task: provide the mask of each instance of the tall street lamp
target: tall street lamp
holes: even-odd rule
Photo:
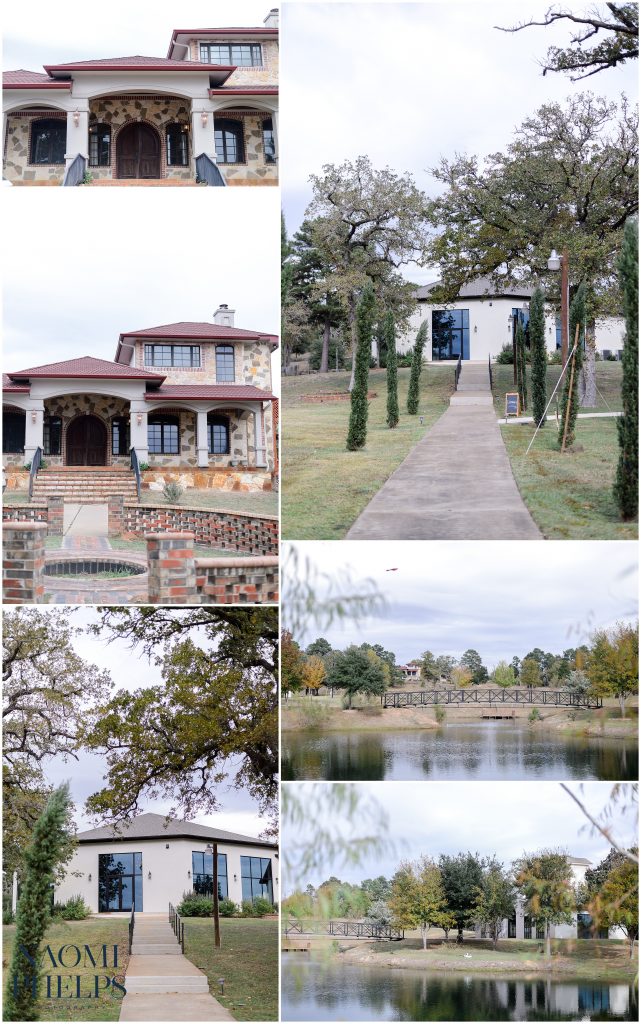
[[[548,269],[552,271],[561,270],[561,350],[562,366],[567,362],[569,350],[569,283],[568,266],[569,258],[567,249],[559,256],[553,248],[547,263]]]
[[[219,949],[221,945],[220,932],[219,903],[218,890],[218,858],[217,843],[207,844],[206,853],[213,855],[213,915],[215,939],[215,947]]]

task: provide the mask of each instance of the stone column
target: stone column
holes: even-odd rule
[[[255,459],[256,467],[265,468],[267,464],[266,462],[263,432],[263,413],[262,406],[257,406],[253,413],[254,419],[254,437]]]
[[[7,604],[35,604],[42,603],[44,599],[44,543],[47,532],[47,523],[36,523],[19,522],[3,524],[4,553],[3,558],[3,602]]]
[[[175,604],[197,604],[196,572],[194,552],[194,532],[167,532],[167,533],[146,534],[148,566],[148,599],[150,604],[168,605]]]
[[[198,410],[196,414],[196,429],[197,461],[198,467],[208,467],[209,463],[208,441],[207,430],[207,412]]]
[[[275,153],[276,165],[279,161],[279,147],[278,124],[278,111],[272,111],[272,124],[273,128],[274,140]]]
[[[130,404],[130,443],[131,447],[136,449],[137,455],[140,462],[148,462],[148,408],[143,400],[132,400]]]
[[[43,441],[44,405],[43,401],[33,400],[30,405],[25,414],[25,463],[31,462],[38,447],[43,448]]]
[[[85,99],[74,110],[67,112],[67,128],[65,162],[67,168],[79,152],[88,162],[89,158],[89,110]]]
[[[47,515],[48,535],[53,535],[62,536],[64,531],[64,497],[61,495],[51,495],[47,497]]]

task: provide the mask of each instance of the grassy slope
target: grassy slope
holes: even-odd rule
[[[118,968],[117,972],[80,964],[77,968],[58,968],[44,971],[53,977],[52,989],[55,994],[58,975],[62,976],[62,998],[46,998],[46,983],[43,982],[38,1010],[38,1020],[67,1021],[119,1020],[121,1000],[102,990],[99,998],[65,998],[65,976],[83,975],[85,979],[81,984],[81,992],[87,994],[93,990],[95,975],[124,975],[128,957],[128,923],[126,919],[100,919],[72,922],[52,923],[47,930],[44,945],[50,944],[56,955],[61,946],[68,944],[80,946],[89,945],[98,963],[98,952],[103,943],[110,945],[118,944]],[[16,925],[3,927],[3,987],[10,961]],[[72,950],[66,954],[68,964],[73,962]]]
[[[240,1021],[270,1021],[278,1019],[278,920],[268,919],[221,919],[221,949],[216,951],[214,947],[213,922],[209,919],[188,919],[185,923],[185,954],[193,963],[207,974],[211,993]],[[219,978],[224,978],[224,996],[220,992]]]
[[[261,514],[276,516],[278,512],[278,493],[274,491],[246,491],[200,490],[188,488],[184,492],[179,500],[170,504],[192,507],[212,508],[240,513]],[[141,505],[161,505],[165,503],[162,492],[147,490],[141,490]]]
[[[345,446],[350,410],[350,402],[306,403],[300,399],[302,395],[347,390],[350,375],[344,372],[283,379],[282,451],[283,455],[282,533],[285,539],[341,539],[372,497],[446,408],[453,388],[453,368],[425,365],[422,375],[419,414],[424,416],[424,426],[420,425],[419,416],[409,417],[405,411],[410,369],[398,370],[400,419],[397,429],[391,430],[386,426],[386,375],[384,370],[370,370],[369,386],[378,396],[369,402],[368,434],[366,448],[357,452],[347,452]]]

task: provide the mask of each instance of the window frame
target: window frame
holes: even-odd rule
[[[260,897],[269,899],[272,904],[274,903],[273,892],[273,870],[271,857],[258,857],[250,855],[240,857],[241,865],[241,883],[242,899],[253,901]],[[256,869],[255,861],[260,861],[260,868]],[[266,878],[269,871],[269,876],[267,881],[263,883],[261,879]],[[249,889],[244,883],[249,882]],[[260,870],[260,874],[256,874],[257,870]],[[262,862],[266,862],[264,867]]]
[[[215,118],[214,123],[214,140],[217,164],[243,165],[247,163],[246,154],[244,124],[243,120],[223,117]],[[227,134],[233,136],[235,151],[235,159],[230,159],[228,152]],[[218,133],[222,133],[219,140]]]
[[[186,125],[179,122],[170,122],[165,129],[165,149],[167,166],[176,167],[189,167],[189,137]],[[173,157],[172,151],[174,146],[170,144],[170,137],[177,135],[180,141],[179,152],[183,159],[176,161]]]
[[[130,423],[127,417],[122,415],[112,417],[110,425],[111,451],[112,456],[120,457],[128,455],[130,450]],[[118,436],[116,441],[116,434]]]
[[[199,62],[214,65],[260,68],[264,66],[262,43],[242,43],[238,42],[220,43],[203,42],[199,41]],[[250,60],[247,62],[233,58],[233,50],[250,50]],[[215,57],[211,57],[214,50],[220,51]],[[207,51],[206,57],[203,56],[203,51]],[[226,56],[221,52],[227,50]],[[257,54],[259,60],[254,60]]]
[[[228,416],[215,413],[207,413],[207,433],[208,455],[227,455],[231,453],[231,431],[230,420]],[[214,430],[209,428],[215,428],[222,427],[225,432],[225,446],[224,450],[216,450],[214,442]]]
[[[189,369],[202,369],[201,345],[197,345],[144,343],[144,366],[151,367]],[[189,353],[189,362],[176,361],[177,352]],[[164,361],[160,358],[155,358],[165,351],[170,357],[169,361]]]
[[[150,413],[148,416],[147,433],[148,453],[151,455],[181,455],[180,419],[179,415],[160,413]],[[151,427],[161,427],[159,436],[160,444],[159,449],[152,444]],[[176,428],[176,447],[174,451],[171,446],[172,440],[167,428]]]
[[[273,165],[277,163],[274,128],[273,127],[273,117],[262,118],[261,124],[263,144],[263,154],[265,164]],[[269,128],[265,127],[269,124]]]
[[[43,421],[43,454],[46,456],[60,456],[62,453],[62,428],[63,422],[61,416],[53,415],[46,415]],[[55,446],[57,450],[52,450],[52,427],[54,428],[53,435],[57,443]]]
[[[67,128],[66,121],[61,118],[51,117],[32,118],[30,125],[29,154],[29,164],[32,166],[64,166],[65,162],[65,155],[67,144]],[[48,154],[51,156],[55,155],[61,157],[58,159],[44,159],[40,160],[36,159],[38,144],[38,126],[42,126],[46,124],[59,129],[63,136],[62,152],[57,154]],[[52,150],[55,144],[52,139],[51,146]]]
[[[24,454],[25,450],[26,430],[26,413],[18,409],[3,409],[2,454]],[[7,447],[9,438],[14,443],[14,438],[17,438],[16,443],[19,447],[11,448]],[[22,424],[22,431],[15,429],[20,420]],[[7,423],[10,418],[12,424],[11,428],[7,431]],[[22,438],[22,447],[19,446],[20,435]]]
[[[213,894],[213,854],[209,854],[205,851],[192,851],[192,890],[201,894],[208,895]],[[228,875],[227,854],[218,852],[218,894],[219,900],[228,898]],[[197,858],[202,858],[202,870],[197,871]],[[207,870],[207,858],[210,863],[211,871]]]
[[[235,383],[236,378],[235,371],[235,349],[233,345],[223,344],[217,344],[215,347],[215,361],[216,383]],[[231,376],[226,376],[224,371],[229,364],[229,358],[231,352]],[[221,359],[221,370],[224,372],[219,372],[219,356]]]
[[[105,122],[96,121],[89,124],[89,162],[88,167],[111,167],[112,141],[112,129],[111,125]],[[98,137],[101,135],[107,135],[106,154],[101,153],[101,145],[104,145],[105,140]],[[96,159],[94,162],[92,150],[96,148]],[[95,147],[91,143],[95,139]]]
[[[436,361],[457,359],[459,354],[464,361],[470,359],[470,341],[469,308],[454,309],[432,310],[431,317],[432,360]],[[436,329],[437,324],[444,331],[449,329],[448,349],[445,355],[442,350],[444,341],[436,348],[437,339],[442,337]],[[452,317],[452,322],[438,324],[438,317]],[[459,352],[453,354],[455,340],[459,343]]]

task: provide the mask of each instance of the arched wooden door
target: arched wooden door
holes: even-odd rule
[[[142,122],[131,122],[120,131],[117,138],[117,178],[122,179],[160,179],[160,137],[154,128]]]
[[[77,417],[68,427],[66,442],[66,464],[70,466],[99,466],[106,465],[107,457],[107,430],[103,422],[95,416],[91,415]]]

